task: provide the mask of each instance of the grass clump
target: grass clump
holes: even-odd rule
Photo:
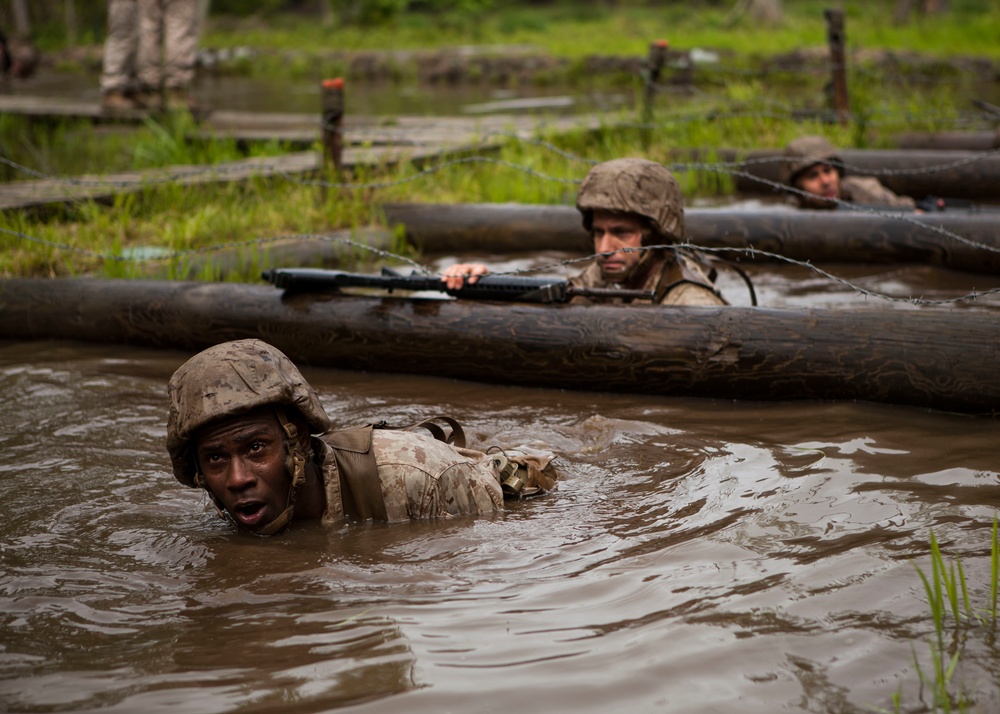
[[[481,137],[483,144],[457,157],[356,167],[341,178],[322,173],[192,185],[160,181],[106,201],[81,201],[58,207],[5,211],[0,218],[0,276],[51,276],[113,271],[116,276],[145,276],[154,268],[178,277],[189,273],[184,259],[162,260],[162,255],[201,250],[206,256],[228,245],[292,234],[310,234],[361,227],[380,221],[378,205],[388,202],[501,202],[573,204],[579,181],[595,162],[636,155],[674,167],[687,203],[730,195],[735,185],[729,168],[714,165],[713,147],[744,149],[779,147],[801,134],[822,134],[839,146],[882,146],[891,132],[942,128],[959,116],[954,88],[911,88],[893,94],[856,82],[855,124],[843,126],[795,117],[780,94],[758,79],[737,79],[716,94],[658,98],[649,113],[626,110],[605,116],[602,124],[524,140],[505,135]],[[70,184],[122,171],[182,165],[214,166],[227,161],[287,153],[289,149],[275,142],[240,147],[230,140],[192,139],[195,128],[187,118],[148,123],[127,133],[120,126],[104,132],[87,123],[61,123],[44,132],[32,124],[5,117],[0,120],[0,143],[13,149],[4,158]],[[3,168],[7,180],[37,178],[7,163]],[[258,280],[254,269],[227,272],[227,279]],[[696,164],[687,149],[700,150]]]
[[[1000,659],[997,643],[998,585],[1000,581],[1000,542],[998,538],[998,521],[994,518],[991,541],[989,581],[985,592],[973,593],[960,558],[947,563],[933,530],[930,536],[930,572],[915,566],[923,586],[933,628],[929,645],[929,665],[922,665],[914,649],[914,663],[921,687],[921,710],[945,714],[984,711],[977,707],[976,695],[961,678],[962,663],[970,656],[970,650],[975,649],[980,657],[983,649],[993,666],[989,668],[993,675],[992,685],[996,688],[995,667]],[[903,711],[903,696],[897,692],[893,699],[895,713]]]

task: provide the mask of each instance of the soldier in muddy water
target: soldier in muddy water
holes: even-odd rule
[[[650,292],[652,299],[631,299],[632,304],[715,306],[727,304],[714,284],[714,271],[706,257],[698,252],[671,247],[685,238],[683,201],[678,184],[671,172],[658,163],[638,158],[626,158],[604,162],[593,167],[581,184],[576,203],[596,257],[584,271],[571,280],[573,286],[591,288],[617,288]],[[458,290],[466,280],[471,283],[490,271],[486,265],[479,263],[460,263],[447,267],[442,274],[449,288]],[[572,299],[572,303],[624,303],[622,298],[590,298],[580,296]]]
[[[432,434],[370,425],[335,431],[317,395],[292,362],[279,349],[257,339],[221,343],[192,357],[173,374],[168,386],[170,404],[167,427],[167,447],[176,479],[186,486],[205,489],[219,513],[241,531],[263,536],[279,534],[294,521],[321,521],[324,525],[370,520],[392,522],[423,518],[444,518],[495,513],[504,510],[504,500],[542,494],[556,488],[553,454],[527,448],[482,452],[464,447],[464,434],[456,421],[440,416],[451,428],[450,436],[432,420],[426,426]]]
[[[821,209],[835,209],[839,201],[865,205],[906,209],[916,209],[916,203],[912,198],[895,194],[880,183],[876,178],[847,175],[833,145],[822,136],[801,136],[789,143],[784,152],[784,161],[782,167],[782,183],[798,191],[790,198],[802,208]]]

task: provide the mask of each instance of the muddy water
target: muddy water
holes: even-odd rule
[[[849,403],[753,403],[534,390],[401,376],[305,370],[338,425],[383,418],[402,424],[438,412],[459,417],[475,444],[541,443],[561,453],[564,481],[552,497],[516,504],[500,517],[393,525],[303,526],[268,541],[235,535],[213,513],[203,497],[173,481],[164,449],[165,381],[188,354],[81,344],[0,342],[0,494],[0,709],[8,711],[230,712],[235,711],[464,711],[862,712],[870,705],[889,707],[898,689],[912,705],[919,700],[913,653],[928,667],[931,623],[914,563],[928,567],[928,537],[932,528],[948,553],[961,555],[974,600],[984,602],[989,570],[988,540],[1000,493],[996,461],[1000,422],[909,409]],[[1000,654],[975,633],[968,638],[957,675],[990,711],[1000,704],[993,684]]]
[[[608,111],[631,106],[634,100],[631,86],[618,91],[594,92],[559,86],[546,87],[528,86],[501,88],[484,85],[400,85],[389,82],[357,83],[347,85],[348,112],[355,115],[450,115],[524,112],[524,107],[510,102],[537,99],[537,110],[550,114],[571,114],[595,111]],[[319,113],[321,109],[320,81],[216,76],[207,74],[197,78],[192,89],[199,102],[208,107],[235,111],[268,112]],[[56,72],[44,68],[30,79],[8,83],[0,91],[17,95],[57,97],[85,102],[99,102],[100,94],[97,77],[83,78],[78,74]]]

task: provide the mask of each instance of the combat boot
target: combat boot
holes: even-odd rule
[[[102,93],[101,102],[102,109],[106,112],[111,113],[128,113],[136,110],[140,108],[135,100],[124,92],[120,90],[110,90]]]
[[[135,95],[135,100],[138,106],[149,111],[156,112],[162,111],[164,106],[162,94],[159,91],[147,89],[139,92]]]

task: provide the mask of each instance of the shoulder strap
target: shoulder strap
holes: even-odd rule
[[[420,428],[427,430],[434,439],[459,448],[465,448],[466,442],[464,431],[460,423],[452,417],[440,415],[403,427],[396,427],[390,426],[384,421],[375,424],[373,428],[410,431]],[[452,430],[447,433],[436,421],[444,422]]]
[[[341,493],[344,515],[363,520],[388,520],[384,497],[375,459],[372,449],[372,424],[333,432],[325,435],[324,439],[332,449],[340,479]]]
[[[674,248],[672,252],[676,261],[672,268],[664,271],[660,283],[656,286],[654,302],[660,303],[669,292],[676,287],[685,283],[697,285],[710,291],[718,297],[722,297],[718,289],[713,282],[716,272],[711,265],[705,264],[685,251]]]

